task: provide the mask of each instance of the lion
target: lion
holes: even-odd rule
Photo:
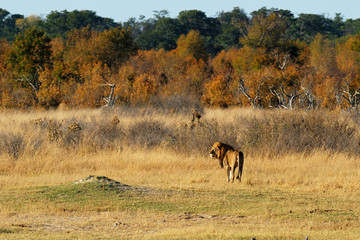
[[[241,179],[244,161],[244,155],[241,151],[237,151],[231,146],[227,144],[219,142],[215,142],[217,143],[214,143],[209,153],[211,158],[215,158],[219,160],[220,167],[223,168],[225,164],[227,176],[227,181],[233,183],[236,174],[236,180],[237,178],[241,183]],[[237,175],[235,172],[237,168]]]

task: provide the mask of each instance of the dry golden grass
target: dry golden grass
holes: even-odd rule
[[[187,131],[191,126],[191,114],[160,114],[141,109],[137,112],[122,111],[82,110],[18,112],[14,111],[4,111],[0,113],[0,132],[17,135],[23,138],[20,143],[6,135],[11,140],[15,141],[14,146],[4,145],[0,157],[0,187],[65,183],[90,174],[104,175],[119,179],[123,179],[130,184],[163,187],[180,186],[199,186],[203,188],[213,188],[215,183],[224,182],[225,175],[224,171],[218,168],[217,163],[209,160],[205,142],[211,142],[211,139],[196,139],[196,141],[177,150],[174,143],[161,140],[154,141],[160,145],[143,148],[142,143],[138,138],[124,138],[119,142],[111,138],[99,139],[106,143],[104,149],[85,145],[94,137],[93,132],[106,121],[111,122],[115,115],[125,133],[131,136],[130,127],[140,121],[158,124],[174,130],[175,133]],[[359,169],[360,159],[356,155],[343,152],[320,149],[314,149],[304,152],[286,152],[274,154],[267,148],[261,151],[261,146],[256,149],[236,147],[245,151],[245,163],[243,184],[250,186],[267,187],[285,187],[311,189],[331,188],[359,191],[360,174]],[[83,139],[69,145],[49,140],[49,132],[45,125],[44,129],[33,123],[38,119],[52,120],[58,122],[64,133],[69,123],[80,122],[86,132],[79,136]],[[260,119],[267,115],[266,111],[256,111],[249,109],[234,109],[218,110],[206,109],[203,117],[204,121],[211,121],[217,123],[207,128],[217,127],[220,123],[229,125],[242,119],[256,118]],[[6,147],[13,151],[19,151],[15,157],[6,153]],[[207,138],[211,138],[211,129],[206,129],[209,133],[200,132]],[[188,132],[187,139],[191,139],[191,135],[199,132]],[[135,144],[129,143],[129,139],[134,139],[139,142]],[[140,132],[145,129],[139,127],[140,135],[147,134]],[[34,148],[34,144],[39,144],[38,150]],[[229,127],[229,131],[236,133],[233,128]],[[185,147],[189,148],[187,152],[182,151]],[[205,146],[200,151],[199,146]],[[223,188],[226,184],[217,187]]]
[[[339,131],[343,129],[341,123],[346,123],[349,144],[337,145],[324,140],[324,145],[315,144],[292,150],[293,146],[307,138],[301,134],[312,118],[322,121],[321,117],[307,113],[294,113],[282,112],[260,111],[248,109],[205,110],[199,124],[192,125],[190,113],[168,114],[145,109],[131,110],[116,109],[112,111],[96,110],[39,111],[30,112],[4,111],[0,113],[0,188],[10,199],[25,192],[37,199],[34,191],[43,192],[43,186],[63,186],[89,175],[103,175],[129,185],[157,189],[155,195],[130,196],[128,201],[116,195],[94,200],[95,204],[102,201],[107,210],[100,207],[94,209],[92,202],[82,207],[72,203],[54,203],[46,199],[20,201],[19,205],[0,201],[0,237],[3,232],[7,239],[65,239],[87,239],[91,238],[118,239],[136,239],[140,237],[147,239],[230,239],[235,237],[246,239],[256,236],[260,239],[304,239],[307,233],[319,239],[355,239],[359,237],[360,231],[356,223],[360,213],[360,158],[351,147],[358,136],[358,125],[349,116],[332,113],[339,122]],[[225,170],[218,168],[218,162],[208,158],[208,146],[220,138],[246,153],[242,183],[227,184]],[[311,135],[318,140],[327,134],[322,126],[338,129],[325,120],[318,124],[320,134]],[[267,142],[274,132],[267,127],[279,130],[276,142]],[[81,130],[68,130],[72,123],[80,123]],[[258,134],[257,125],[267,131],[264,135]],[[279,119],[292,121],[294,126],[283,122],[275,122]],[[295,139],[286,136],[287,130],[296,135]],[[71,211],[65,211],[62,204],[69,204]],[[251,132],[247,140],[243,138],[250,128]],[[165,208],[159,210],[157,204],[165,204]],[[54,138],[54,127],[58,130],[58,136]],[[159,134],[160,138],[146,134]],[[259,146],[253,146],[255,142],[263,143]],[[274,144],[275,153],[270,150]],[[223,124],[219,131],[215,129]],[[341,146],[350,146],[341,150]]]
[[[8,170],[0,176],[0,187],[16,187],[38,185],[50,185],[67,183],[88,175],[104,175],[132,185],[166,188],[189,188],[213,190],[231,189],[235,186],[226,183],[225,170],[218,168],[218,162],[210,160],[207,156],[195,155],[188,155],[165,151],[161,149],[114,152],[110,151],[97,154],[90,154],[79,156],[62,156],[55,158],[51,156],[39,156],[35,158],[25,158],[17,161],[16,165],[2,161],[2,168]],[[360,192],[360,159],[339,153],[330,153],[319,151],[309,155],[295,154],[274,157],[254,156],[246,156],[245,161],[242,186],[260,188],[286,188],[316,191]]]

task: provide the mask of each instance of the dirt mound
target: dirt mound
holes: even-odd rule
[[[74,182],[74,184],[82,184],[91,183],[98,184],[102,186],[106,186],[110,188],[111,189],[119,189],[129,191],[135,191],[140,193],[153,194],[158,194],[158,190],[146,187],[144,187],[132,186],[121,183],[115,180],[109,178],[105,176],[101,176],[89,175],[89,176]]]
[[[108,185],[113,187],[130,188],[132,187],[109,178],[105,176],[101,176],[89,175],[89,176],[75,182],[73,183],[75,184],[92,183],[99,183]]]

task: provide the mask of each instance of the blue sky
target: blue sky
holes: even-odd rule
[[[195,9],[205,12],[208,17],[214,17],[219,11],[230,11],[235,7],[239,7],[245,10],[248,14],[262,7],[285,9],[289,10],[294,14],[304,13],[323,14],[327,17],[333,18],[336,13],[341,13],[345,20],[349,18],[355,19],[360,18],[360,0],[344,0],[340,1],[336,0],[266,0],[54,0],[0,0],[0,8],[6,9],[13,14],[17,13],[22,14],[26,17],[33,14],[43,16],[45,16],[54,10],[59,11],[66,10],[71,11],[76,10],[94,10],[99,16],[112,18],[117,22],[122,22],[126,21],[131,17],[138,18],[141,14],[148,18],[153,17],[153,11],[168,10],[171,17],[176,17],[180,11]]]

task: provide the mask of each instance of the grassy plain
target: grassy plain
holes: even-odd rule
[[[314,112],[256,111],[247,109],[205,110],[199,123],[191,123],[191,112],[184,111],[177,113],[144,109],[116,109],[112,110],[84,110],[19,112],[6,110],[0,113],[0,239],[241,239],[303,239],[307,236],[311,239],[360,239],[360,158],[358,154],[359,128],[356,114]],[[245,163],[242,183],[228,184],[225,179],[225,171],[208,157],[208,149],[216,139],[227,142],[245,153]],[[116,187],[98,182],[79,184],[73,183],[89,175],[105,176],[132,187]]]

